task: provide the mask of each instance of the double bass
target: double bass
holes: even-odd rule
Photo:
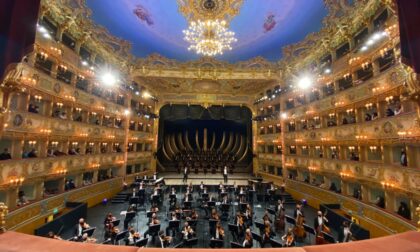
[[[324,244],[328,244],[329,243],[326,239],[325,241],[324,233],[332,235],[330,228],[327,226],[326,225],[324,221],[322,224],[317,227],[316,234],[315,243],[318,245]],[[326,218],[325,217],[327,213],[326,211],[322,218]]]
[[[298,215],[297,217],[295,226],[293,232],[296,238],[303,239],[307,238],[306,237],[306,232],[303,225],[305,221],[303,215]]]
[[[275,221],[275,227],[276,231],[284,231],[285,227],[285,213],[284,209],[281,209],[279,212]]]

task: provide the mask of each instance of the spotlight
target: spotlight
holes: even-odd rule
[[[139,95],[140,93],[141,92],[137,91],[136,90],[135,95]]]
[[[50,39],[51,37],[52,36],[48,33],[44,33],[43,36],[45,38]]]
[[[105,84],[107,86],[112,86],[117,82],[117,78],[112,74],[108,72],[109,73],[106,73],[101,76],[101,80],[103,84]]]
[[[88,62],[86,61],[82,61],[82,65],[85,66],[89,65],[88,64]]]
[[[364,47],[360,47],[362,48],[360,49],[362,52],[367,50],[369,48],[366,46],[362,46]]]
[[[324,71],[325,74],[330,74],[331,73],[331,69],[330,68],[326,68]]]
[[[376,33],[372,36],[372,40],[376,41],[380,39],[382,36],[382,34],[380,33]]]
[[[47,29],[43,26],[39,25],[41,26],[38,26],[38,31],[42,33],[47,33]]]
[[[287,119],[287,113],[283,112],[282,114],[281,112],[281,118],[283,119]]]
[[[124,112],[124,113],[127,117],[130,113],[130,110],[129,109],[125,109]]]
[[[298,87],[301,89],[306,89],[310,87],[312,83],[312,80],[308,77],[304,76],[306,77],[302,77],[298,82]]]
[[[369,46],[374,44],[374,40],[372,39],[370,39],[366,42],[367,43],[365,44]]]
[[[143,94],[143,98],[150,98],[151,97],[150,92],[149,94],[146,90]]]

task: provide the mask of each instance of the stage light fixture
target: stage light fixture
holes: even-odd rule
[[[281,118],[283,119],[287,119],[287,113],[283,112],[282,114],[281,112]]]
[[[101,79],[102,83],[106,85],[107,86],[112,86],[116,84],[117,80],[116,76],[113,74],[109,72],[104,73],[101,77]]]
[[[124,112],[124,113],[126,116],[130,115],[130,110],[129,109],[125,109]]]
[[[150,98],[151,97],[150,92],[149,94],[146,90],[143,94],[143,98]]]
[[[301,89],[305,89],[309,88],[312,84],[312,81],[310,77],[306,76],[302,77],[301,77],[298,82],[298,87]]]

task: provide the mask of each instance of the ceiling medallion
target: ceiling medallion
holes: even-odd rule
[[[227,26],[226,21],[213,20],[209,20],[205,21],[198,20],[197,22],[193,21],[188,28],[189,29],[183,31],[185,40],[190,43],[188,50],[195,50],[197,54],[208,56],[215,56],[223,53],[224,51],[232,49],[231,44],[238,40],[234,37],[235,33],[228,30]]]

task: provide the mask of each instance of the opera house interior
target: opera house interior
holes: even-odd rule
[[[343,251],[420,251],[420,0],[30,0],[2,0],[0,6],[0,251],[140,251],[200,249],[260,249],[304,252]]]

